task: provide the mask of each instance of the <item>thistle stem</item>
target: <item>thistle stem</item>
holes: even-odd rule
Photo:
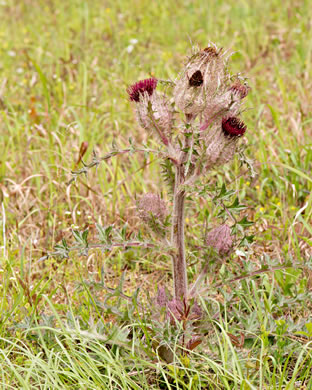
[[[174,252],[172,256],[173,264],[174,292],[176,299],[183,299],[187,297],[187,279],[185,255],[184,230],[184,215],[185,199],[186,195],[185,191],[181,189],[181,186],[184,182],[184,165],[182,163],[176,166],[174,196],[173,213],[172,220],[171,243],[174,249]]]

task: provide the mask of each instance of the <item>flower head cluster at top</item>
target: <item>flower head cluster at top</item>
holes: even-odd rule
[[[168,149],[168,157],[176,164],[185,165],[185,180],[191,175],[195,178],[204,173],[231,160],[236,152],[238,140],[246,133],[247,127],[240,118],[243,101],[248,94],[250,89],[242,76],[229,74],[227,65],[228,53],[218,49],[214,44],[204,49],[197,50],[187,61],[182,71],[173,83],[165,83],[173,85],[171,100],[157,89],[159,82],[154,78],[142,80],[129,87],[127,91],[131,101],[135,102],[138,122],[145,129],[157,135],[162,142]],[[178,110],[184,114],[184,120],[179,116]]]

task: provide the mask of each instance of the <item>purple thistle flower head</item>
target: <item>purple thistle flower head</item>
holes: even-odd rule
[[[144,95],[145,92],[147,92],[149,96],[153,96],[152,95],[157,86],[158,79],[154,78],[151,78],[147,79],[141,80],[136,83],[132,85],[127,89],[127,94],[128,92],[131,101],[139,102],[140,100],[140,95]]]
[[[231,137],[237,137],[242,136],[245,132],[247,128],[243,121],[240,120],[236,117],[230,117],[228,118],[223,118],[222,121],[222,129],[225,135]]]

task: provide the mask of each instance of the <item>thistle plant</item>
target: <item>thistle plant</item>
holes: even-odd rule
[[[239,74],[231,76],[227,66],[230,54],[218,49],[214,44],[204,49],[198,49],[188,58],[184,67],[174,82],[158,80],[154,77],[138,81],[127,89],[130,101],[134,104],[137,120],[143,129],[158,140],[159,148],[151,149],[145,146],[136,147],[132,141],[127,149],[118,149],[115,144],[112,151],[102,157],[93,154],[93,161],[87,165],[81,160],[84,168],[73,172],[69,184],[82,174],[87,174],[90,169],[115,156],[134,152],[155,153],[162,159],[161,165],[172,194],[172,211],[159,194],[148,193],[137,199],[137,212],[142,221],[156,234],[157,242],[144,242],[138,236],[136,240],[128,240],[125,227],[118,231],[112,226],[105,227],[97,226],[100,243],[88,243],[88,229],[83,232],[73,231],[77,245],[70,249],[65,241],[56,247],[56,252],[50,254],[68,257],[70,250],[79,249],[81,254],[87,254],[90,249],[97,248],[109,251],[112,247],[127,248],[131,247],[152,248],[163,248],[172,259],[173,283],[173,297],[169,297],[164,287],[160,287],[155,302],[158,308],[166,308],[166,317],[172,325],[177,320],[185,331],[188,323],[197,324],[201,311],[194,298],[198,293],[201,284],[209,271],[209,262],[206,261],[195,282],[189,288],[187,277],[187,264],[185,242],[185,207],[187,195],[212,192],[205,184],[199,191],[203,176],[208,176],[216,167],[220,167],[232,160],[238,151],[242,162],[246,162],[253,177],[253,171],[249,160],[244,157],[238,147],[240,139],[248,129],[241,118],[243,102],[249,91],[246,80]],[[252,224],[245,216],[238,222],[233,213],[239,213],[245,208],[236,198],[231,205],[225,206],[224,201],[229,200],[235,191],[227,191],[224,183],[216,195],[212,197],[212,201],[223,209],[217,216],[228,215],[235,223],[231,226],[224,222],[219,226],[209,229],[203,241],[206,249],[212,246],[214,255],[223,260],[235,246],[233,234],[238,232],[244,234],[241,245],[248,245],[254,236],[245,236],[244,229]],[[192,337],[188,344],[181,343],[191,349],[200,342]],[[162,84],[166,86],[167,95],[160,91]]]
[[[141,127],[157,137],[165,149],[163,156],[170,164],[174,171],[173,196],[173,205],[171,217],[171,234],[168,245],[172,260],[174,292],[174,301],[179,302],[187,300],[190,295],[188,287],[185,243],[184,236],[185,204],[187,192],[197,181],[202,175],[208,175],[211,170],[218,166],[222,166],[231,160],[237,150],[238,141],[248,129],[240,117],[243,99],[247,96],[249,88],[245,80],[240,75],[232,76],[227,69],[228,54],[212,45],[202,50],[198,50],[189,58],[180,74],[172,85],[173,89],[171,98],[158,92],[158,86],[161,82],[154,78],[142,80],[129,87],[127,91],[131,100],[135,105],[137,119]],[[140,202],[139,213],[144,221],[150,224],[152,220],[162,222],[164,215],[165,205],[158,195],[147,194]],[[221,254],[228,253],[232,244],[230,229],[226,224],[207,234],[206,244],[213,247]]]

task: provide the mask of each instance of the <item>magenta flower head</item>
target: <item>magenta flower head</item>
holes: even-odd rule
[[[243,121],[240,120],[236,117],[230,117],[228,118],[223,118],[222,121],[222,129],[225,135],[229,137],[238,137],[242,136],[245,132],[247,128]]]
[[[152,95],[157,86],[158,79],[154,78],[150,78],[148,79],[141,80],[136,83],[132,85],[127,89],[127,94],[128,92],[131,101],[140,102],[140,96],[144,96],[145,92],[147,92],[149,96],[153,96]]]
[[[163,143],[168,146],[173,124],[173,114],[170,105],[165,96],[158,94],[155,90],[159,81],[155,78],[150,78],[148,79],[142,80],[132,85],[127,89],[127,93],[129,94],[130,100],[136,103],[136,108],[137,120],[143,129],[156,132]]]

